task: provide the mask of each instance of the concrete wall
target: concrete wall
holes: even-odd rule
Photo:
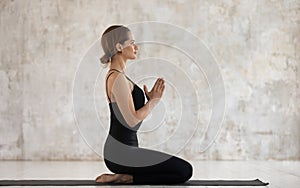
[[[80,0],[74,1],[60,0],[56,1],[18,0],[1,0],[0,5],[0,34],[1,38],[0,51],[0,156],[2,160],[97,160],[102,158],[95,153],[101,153],[101,145],[93,151],[80,135],[74,116],[72,98],[73,81],[80,61],[90,47],[110,24],[127,24],[144,21],[158,21],[177,25],[193,33],[205,42],[214,55],[221,69],[226,90],[226,109],[222,129],[211,147],[205,151],[199,150],[199,141],[200,133],[196,133],[178,155],[188,159],[231,160],[270,160],[300,160],[300,128],[299,75],[300,61],[299,57],[300,45],[300,1],[294,1],[199,1],[195,0],[187,1],[136,1],[98,1],[94,0],[86,1]],[[107,129],[108,121],[108,111],[103,87],[99,95],[101,107],[99,113]],[[155,132],[155,137],[141,135],[143,146],[153,145],[154,139],[168,136],[167,130],[163,132]],[[171,119],[172,112],[167,121],[167,127],[174,128],[177,119]],[[200,103],[208,116],[210,107],[205,106],[207,99],[202,97]],[[102,145],[106,135],[99,133],[100,139],[94,143]],[[176,141],[157,148],[167,151]],[[202,115],[200,123],[205,124],[210,119]],[[164,99],[167,103],[175,99],[174,96]],[[172,83],[180,82],[180,77],[174,77]],[[131,78],[138,78],[138,73],[133,71]],[[94,136],[95,132],[92,126],[88,131]],[[154,72],[161,68],[152,66]],[[146,53],[156,54],[155,50]],[[103,69],[99,65],[94,69]]]

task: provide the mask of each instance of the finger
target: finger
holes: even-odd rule
[[[164,85],[160,90],[160,91],[159,94],[160,92],[160,97],[162,97],[164,89]]]
[[[160,81],[158,88],[160,91],[163,85],[162,81],[161,83]]]
[[[157,91],[158,91],[160,83],[160,78],[158,78],[154,86],[154,90]]]
[[[155,83],[154,85],[156,85],[158,82],[159,84],[160,78],[158,78]]]
[[[160,84],[162,84],[160,86],[164,85],[164,80],[161,80]]]
[[[159,83],[159,87],[158,85],[159,88],[157,89],[161,90],[164,84],[165,83],[161,80]]]
[[[165,84],[164,84],[162,89],[162,93],[163,92],[165,88]]]
[[[165,82],[164,81],[161,77],[160,82],[161,84]]]
[[[162,92],[162,90],[164,86],[164,84],[161,84],[159,87],[159,92]]]
[[[157,81],[153,87],[153,90],[156,91],[157,91],[158,86],[158,82]]]
[[[149,94],[148,93],[148,89],[146,85],[144,85],[144,89],[145,93]]]
[[[165,86],[166,85],[163,85],[162,92],[164,92]]]
[[[164,80],[162,78],[158,78],[157,81],[156,86],[158,87],[155,89],[160,89],[162,84],[164,84]]]

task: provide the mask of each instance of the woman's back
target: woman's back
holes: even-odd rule
[[[133,128],[128,125],[125,120],[118,106],[118,102],[112,102],[109,98],[110,120],[110,125],[109,134],[114,138],[122,143],[132,146],[138,146],[138,139],[136,133],[142,123],[142,121],[141,121],[135,126]],[[145,100],[144,94],[143,90],[130,79],[126,76],[126,78],[130,81],[131,81],[134,86],[132,91],[131,94],[133,99],[135,110],[137,110],[144,106]],[[109,76],[113,74],[113,72],[112,72],[108,74],[107,78],[108,80]],[[108,90],[107,93],[109,93]],[[116,69],[111,69],[114,70]],[[107,86],[107,81],[106,84]]]

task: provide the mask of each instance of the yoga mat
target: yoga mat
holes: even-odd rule
[[[119,185],[128,185],[126,186],[135,185],[142,185],[140,184],[123,184],[117,183],[119,184],[113,183],[115,184],[109,183],[97,183],[93,180],[0,180],[0,186],[104,186],[111,185],[109,186]],[[260,179],[256,179],[254,180],[190,180],[185,183],[181,184],[158,184],[160,185],[177,186],[181,185],[182,186],[265,186],[269,184],[270,183],[265,183],[259,180]],[[150,185],[148,184],[143,184],[146,185]]]

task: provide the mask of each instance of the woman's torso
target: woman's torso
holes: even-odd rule
[[[126,124],[124,119],[120,111],[116,102],[109,102],[110,116],[110,120],[109,137],[108,135],[106,142],[106,146],[109,142],[108,143],[108,139],[112,137],[118,141],[126,145],[138,147],[138,143],[137,132],[142,123],[142,121],[138,123],[134,128],[130,127]],[[132,92],[131,92],[134,104],[135,110],[137,110],[144,106],[145,99],[143,90],[130,79],[126,76],[127,79],[133,84],[133,88]]]

